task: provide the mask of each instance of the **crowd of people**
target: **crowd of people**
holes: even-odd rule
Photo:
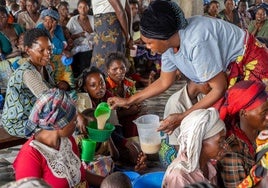
[[[159,156],[161,163],[166,171],[161,187],[183,187],[198,183],[208,184],[218,187],[255,187],[265,185],[267,172],[267,154],[268,96],[267,92],[268,74],[268,52],[265,42],[268,38],[267,18],[268,2],[256,1],[254,6],[248,7],[248,1],[241,0],[236,3],[232,0],[224,0],[224,10],[219,11],[219,2],[214,0],[208,2],[203,15],[185,18],[183,11],[176,2],[165,0],[154,0],[147,4],[137,0],[78,0],[77,9],[71,14],[67,1],[45,0],[20,0],[18,5],[14,0],[1,1],[0,12],[0,88],[5,90],[5,100],[2,116],[2,125],[10,135],[28,138],[27,142],[23,145],[13,164],[16,180],[38,180],[28,178],[41,178],[51,187],[109,187],[132,186],[128,178],[122,173],[113,173],[113,169],[105,176],[89,171],[87,164],[80,160],[79,135],[87,137],[86,126],[91,121],[95,121],[93,113],[98,104],[106,101],[112,110],[109,122],[116,127],[108,141],[97,145],[96,153],[111,156],[112,162],[123,161],[134,166],[136,171],[145,168],[146,154],[142,153],[139,144],[135,140],[139,135],[133,120],[146,113],[146,108],[143,104],[144,100],[159,95],[170,87],[178,76],[187,80],[186,86],[172,95],[166,104],[163,118],[157,131],[167,134],[169,139],[162,140]],[[148,86],[137,93],[136,86]]]

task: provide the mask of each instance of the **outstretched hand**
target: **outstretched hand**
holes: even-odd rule
[[[171,134],[172,134],[175,129],[180,125],[182,120],[184,117],[185,116],[181,113],[176,113],[174,114],[170,114],[167,118],[160,122],[160,128],[159,126],[158,131],[162,131],[170,135]]]
[[[112,98],[108,98],[107,102],[109,105],[111,109],[117,109],[115,108],[120,107],[129,108],[129,105],[127,105],[127,100],[129,99],[117,97],[110,97]]]

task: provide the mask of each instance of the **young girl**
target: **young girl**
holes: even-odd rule
[[[82,74],[79,82],[80,90],[87,93],[92,102],[92,108],[96,108],[98,104],[102,102],[106,102],[108,98],[112,96],[110,92],[106,89],[106,85],[103,73],[98,69],[96,67],[92,67],[90,68],[85,70]],[[117,115],[115,110],[112,110],[111,116],[109,120],[111,124],[115,125],[116,129],[112,134],[112,139],[115,145],[118,149],[120,156],[120,158],[128,161],[134,163],[136,163],[137,157],[140,150],[138,144],[134,142],[130,141],[129,141],[123,136],[122,132],[122,128],[118,121]]]

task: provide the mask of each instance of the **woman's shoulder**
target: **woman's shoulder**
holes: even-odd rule
[[[264,23],[264,25],[267,29],[268,27],[268,19],[266,19]]]
[[[32,137],[29,138],[28,141],[23,144],[20,150],[19,155],[22,157],[26,155],[36,155],[40,153],[38,152],[37,151],[34,147],[33,148],[31,144],[34,139],[33,135]]]
[[[80,15],[75,15],[73,16],[69,19],[68,24],[70,22],[77,21],[79,16]]]

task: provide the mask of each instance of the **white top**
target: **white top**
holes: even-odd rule
[[[192,107],[193,105],[193,104],[188,94],[187,89],[187,83],[185,86],[178,91],[172,95],[171,95],[166,104],[164,112],[164,119],[167,118],[168,115],[175,113],[182,113],[186,111]],[[169,134],[169,144],[172,145],[178,145],[178,143],[177,139],[179,135],[180,131],[178,126],[170,136]],[[200,94],[197,96],[197,100],[199,101],[205,96],[201,94]]]
[[[66,26],[69,30],[72,35],[77,34],[83,32],[86,32],[85,34],[85,37],[80,37],[74,40],[74,48],[72,49],[72,53],[73,55],[79,52],[83,52],[92,50],[93,48],[93,42],[95,33],[93,32],[91,33],[87,33],[88,32],[84,31],[80,24],[79,25],[78,19],[79,15],[74,15],[76,16],[71,17]],[[90,15],[88,15],[89,22],[92,29],[94,31],[94,17]]]
[[[114,8],[112,6],[109,2],[109,0],[93,0],[91,1],[92,5],[93,15],[102,14],[108,13],[115,12]],[[126,0],[119,0],[121,3],[123,7],[124,10],[125,8]]]
[[[195,16],[188,19],[189,25],[185,29],[179,30],[180,42],[180,48],[178,52],[174,54],[172,47],[162,54],[162,64],[161,70],[165,72],[171,72],[178,69],[187,77],[191,80],[197,83],[204,83],[212,78],[222,71],[226,71],[229,64],[237,59],[237,57],[244,54],[244,43],[246,32],[235,25],[220,19],[211,18],[203,16]]]

